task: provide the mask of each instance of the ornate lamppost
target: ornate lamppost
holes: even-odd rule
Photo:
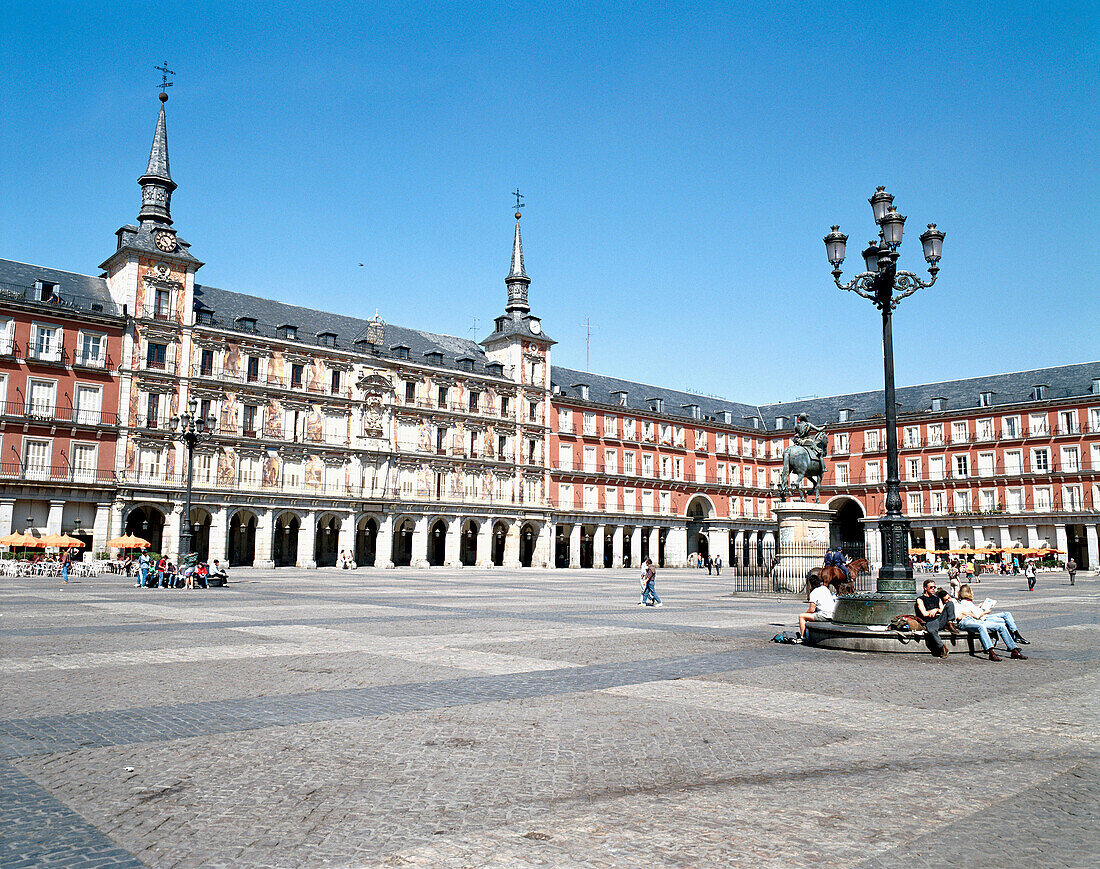
[[[908,560],[909,521],[902,515],[899,469],[891,320],[893,311],[899,302],[920,289],[932,286],[936,281],[944,234],[931,223],[920,237],[931,280],[925,282],[912,272],[897,270],[897,263],[905,219],[892,204],[894,197],[879,186],[869,200],[879,232],[879,240],[870,242],[862,254],[866,269],[845,285],[840,282],[847,238],[835,225],[824,239],[835,283],[841,290],[852,291],[872,302],[882,312],[884,374],[885,378],[885,416],[887,447],[887,472],[885,508],[880,524],[883,552],[883,561],[876,586],[878,594],[887,600],[900,598],[913,599],[916,594],[916,583]],[[837,620],[841,620],[842,612],[837,612]]]
[[[191,510],[193,469],[193,455],[196,444],[210,440],[213,435],[216,421],[213,415],[205,419],[198,415],[198,403],[193,399],[189,402],[187,411],[179,416],[173,416],[170,421],[170,429],[177,440],[185,444],[187,448],[186,494],[185,509],[181,522],[180,535],[180,542],[177,561],[181,561],[191,554],[192,536]]]

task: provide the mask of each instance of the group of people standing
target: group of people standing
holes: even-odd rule
[[[705,556],[700,553],[693,553],[688,556],[688,561],[689,567],[701,569],[705,567],[709,575],[720,575],[723,562],[720,554],[713,557]]]

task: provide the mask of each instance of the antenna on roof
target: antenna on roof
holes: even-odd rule
[[[586,329],[586,371],[590,371],[590,342],[592,329],[599,328],[590,322],[590,318],[586,316],[586,320],[583,324],[579,324],[581,327]]]
[[[479,324],[480,320],[477,316],[473,316],[472,319],[473,324],[470,331],[474,334],[476,341],[476,337],[479,333]]]

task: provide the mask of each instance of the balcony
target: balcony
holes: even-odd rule
[[[54,311],[62,315],[67,311],[75,311],[118,316],[119,312],[111,300],[77,294],[59,292],[54,289],[0,282],[0,300],[23,303]]]
[[[73,468],[66,465],[47,466],[31,463],[25,464],[21,462],[5,462],[0,465],[0,478],[11,481],[65,483],[79,485],[113,486],[115,482],[115,476],[112,470]]]
[[[97,370],[106,370],[113,367],[112,360],[107,354],[79,354],[74,357],[72,363],[73,367]]]
[[[91,409],[75,409],[71,407],[61,407],[51,404],[9,401],[0,403],[0,415],[49,424],[69,423],[81,426],[118,426],[119,420],[118,413]]]
[[[0,356],[13,356],[17,354],[18,346],[13,337],[9,335],[0,336]]]
[[[58,343],[53,343],[48,346],[37,344],[28,344],[26,356],[28,362],[36,362],[46,364],[62,365],[65,364],[66,352],[62,346]]]
[[[160,304],[147,304],[142,306],[136,316],[140,319],[151,320],[162,322],[179,323],[180,319],[170,305]]]

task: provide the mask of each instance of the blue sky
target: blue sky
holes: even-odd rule
[[[0,38],[5,63],[0,74],[0,256],[93,274],[113,248],[115,228],[134,219],[158,105],[155,67],[166,59],[178,76],[167,106],[176,227],[204,262],[200,282],[342,313],[383,316],[389,322],[480,339],[504,305],[515,187],[527,195],[523,231],[533,309],[554,339],[557,364],[585,368],[584,319],[592,321],[591,370],[755,403],[876,388],[882,383],[880,319],[870,303],[834,288],[821,239],[834,222],[849,235],[848,276],[875,230],[866,198],[883,183],[908,221],[900,266],[925,274],[917,236],[930,221],[947,232],[939,282],[902,303],[893,322],[898,385],[1098,359],[1098,139],[1098,15],[1096,3],[746,4],[286,4],[89,2],[8,5]]]

